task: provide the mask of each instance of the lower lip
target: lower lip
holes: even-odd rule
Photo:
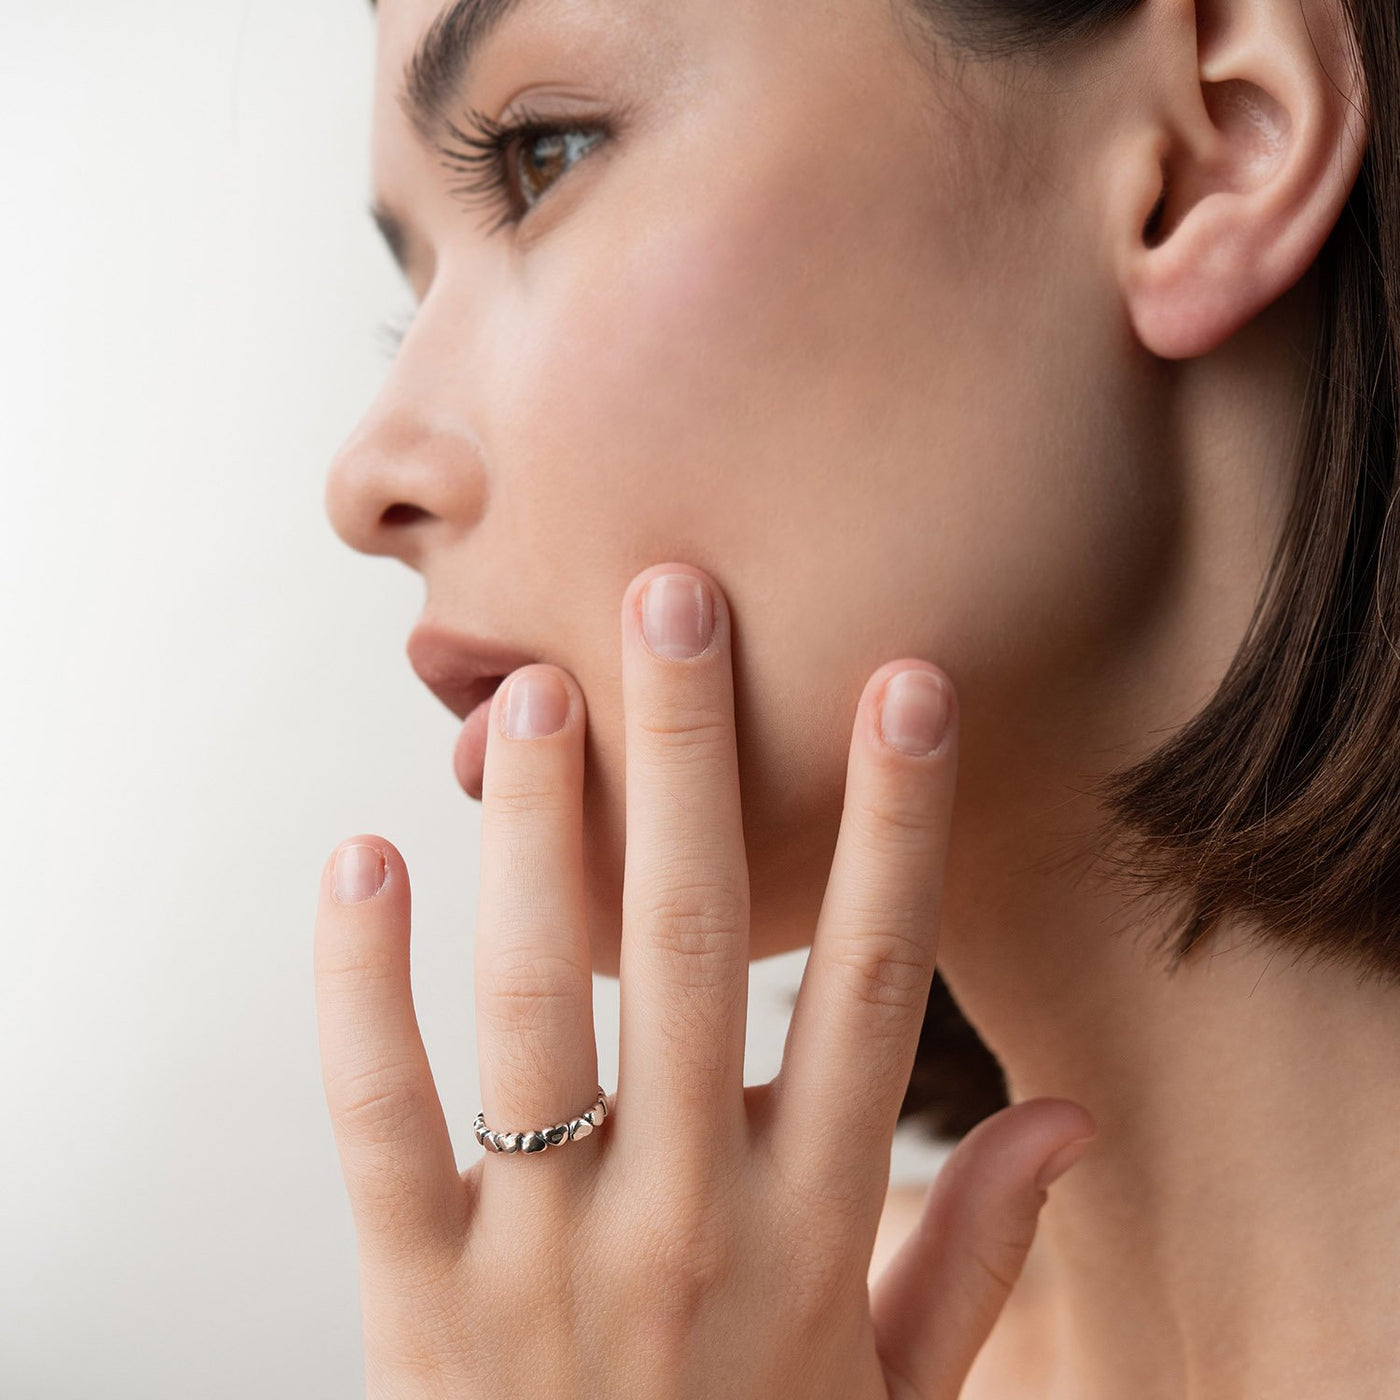
[[[490,714],[495,692],[480,703],[467,715],[456,741],[453,756],[453,764],[457,780],[466,794],[476,800],[482,800],[485,761]]]

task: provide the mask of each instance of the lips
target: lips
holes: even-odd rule
[[[516,669],[533,663],[537,658],[512,647],[434,624],[422,623],[410,635],[406,650],[412,668],[424,683],[459,720],[465,720],[476,706],[493,695],[502,680]]]

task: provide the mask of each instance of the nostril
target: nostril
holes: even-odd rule
[[[409,503],[397,503],[385,509],[381,518],[383,523],[391,525],[410,524],[427,516],[429,512]]]

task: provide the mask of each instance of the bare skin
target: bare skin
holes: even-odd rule
[[[475,936],[477,1036],[487,1123],[511,1135],[461,1173],[415,1020],[409,966],[410,881],[400,852],[372,834],[342,846],[324,871],[314,945],[324,1083],[359,1239],[368,1395],[375,1400],[531,1392],[543,1376],[564,1393],[629,1400],[956,1400],[1019,1272],[1049,1186],[1081,1157],[1096,1125],[1082,1107],[1050,1096],[1004,1108],[967,1135],[938,1176],[922,1228],[868,1290],[865,1277],[888,1180],[891,1136],[914,1054],[935,955],[959,732],[955,692],[938,668],[906,659],[876,669],[855,715],[839,841],[777,1078],[765,1086],[743,1084],[750,927],[732,696],[732,614],[710,579],[680,564],[643,571],[622,600],[629,826],[622,917],[622,1031],[615,1113],[572,1122],[569,1141],[515,1141],[515,1130],[572,1118],[595,1099],[598,1073],[581,842],[585,700],[558,667],[524,666],[492,700],[483,789],[483,874]]]
[[[960,1400],[1023,1400],[1051,1393],[1057,1368],[1057,1356],[1053,1346],[1054,1328],[1053,1299],[1047,1289],[1044,1236],[1038,1232],[1029,1247],[1016,1280],[960,1391]],[[905,1183],[890,1187],[877,1235],[867,1282],[872,1289],[916,1229],[932,1183]]]
[[[521,106],[574,124],[616,116],[616,132],[561,173],[518,225],[487,234],[396,106],[399,70],[438,9],[435,0],[381,0],[373,148],[374,189],[412,231],[407,272],[421,307],[382,392],[331,467],[326,508],[345,541],[423,573],[427,618],[516,645],[567,676],[587,702],[580,832],[588,954],[597,972],[620,973],[627,758],[616,602],[639,571],[667,560],[706,571],[730,599],[738,779],[748,876],[749,957],[812,942],[840,825],[852,719],[871,673],[894,658],[923,658],[951,678],[963,718],[936,962],[1005,1070],[1017,1105],[1047,1096],[1085,1106],[1100,1129],[1088,1156],[1051,1192],[1025,1272],[965,1385],[973,1400],[1034,1393],[1038,1400],[1242,1400],[1391,1395],[1400,1369],[1399,1291],[1400,1006],[1341,971],[1290,965],[1234,928],[1174,980],[1146,960],[1147,934],[1089,858],[1099,813],[1081,794],[1093,777],[1140,757],[1206,702],[1242,638],[1290,496],[1293,434],[1317,312],[1311,268],[1355,181],[1366,136],[1364,88],[1340,36],[1338,0],[1149,0],[1127,25],[1037,67],[929,65],[880,0],[766,0],[535,0],[484,41],[453,111],[506,116]],[[1044,1359],[1035,1389],[1016,1389],[1029,1358]],[[1158,237],[1142,237],[1167,177]]]

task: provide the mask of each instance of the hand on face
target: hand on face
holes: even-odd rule
[[[865,1281],[888,1182],[891,1140],[914,1057],[934,965],[956,765],[958,708],[950,680],[927,661],[889,661],[868,680],[855,716],[839,840],[777,1079],[745,1089],[743,1071],[749,960],[748,887],[735,739],[728,602],[706,573],[683,565],[648,568],[625,591],[622,607],[627,829],[622,924],[620,1081],[595,1129],[531,1151],[489,1151],[461,1173],[416,1023],[409,974],[409,884],[402,856],[379,836],[347,841],[323,870],[315,939],[316,989],[324,1082],[359,1241],[370,1399],[549,1392],[605,1397],[751,1397],[764,1400],[955,1397],[1021,1269],[1044,1197],[1042,1168],[1070,1165],[1095,1124],[1078,1104],[1038,1099],[1003,1109],[961,1141],[930,1191],[921,1222],[872,1292]],[[483,860],[476,940],[476,1019],[486,1127],[505,1135],[571,1123],[593,1106],[599,1091],[581,833],[586,705],[576,680],[556,666],[530,665],[509,676],[492,701],[483,796]]]

